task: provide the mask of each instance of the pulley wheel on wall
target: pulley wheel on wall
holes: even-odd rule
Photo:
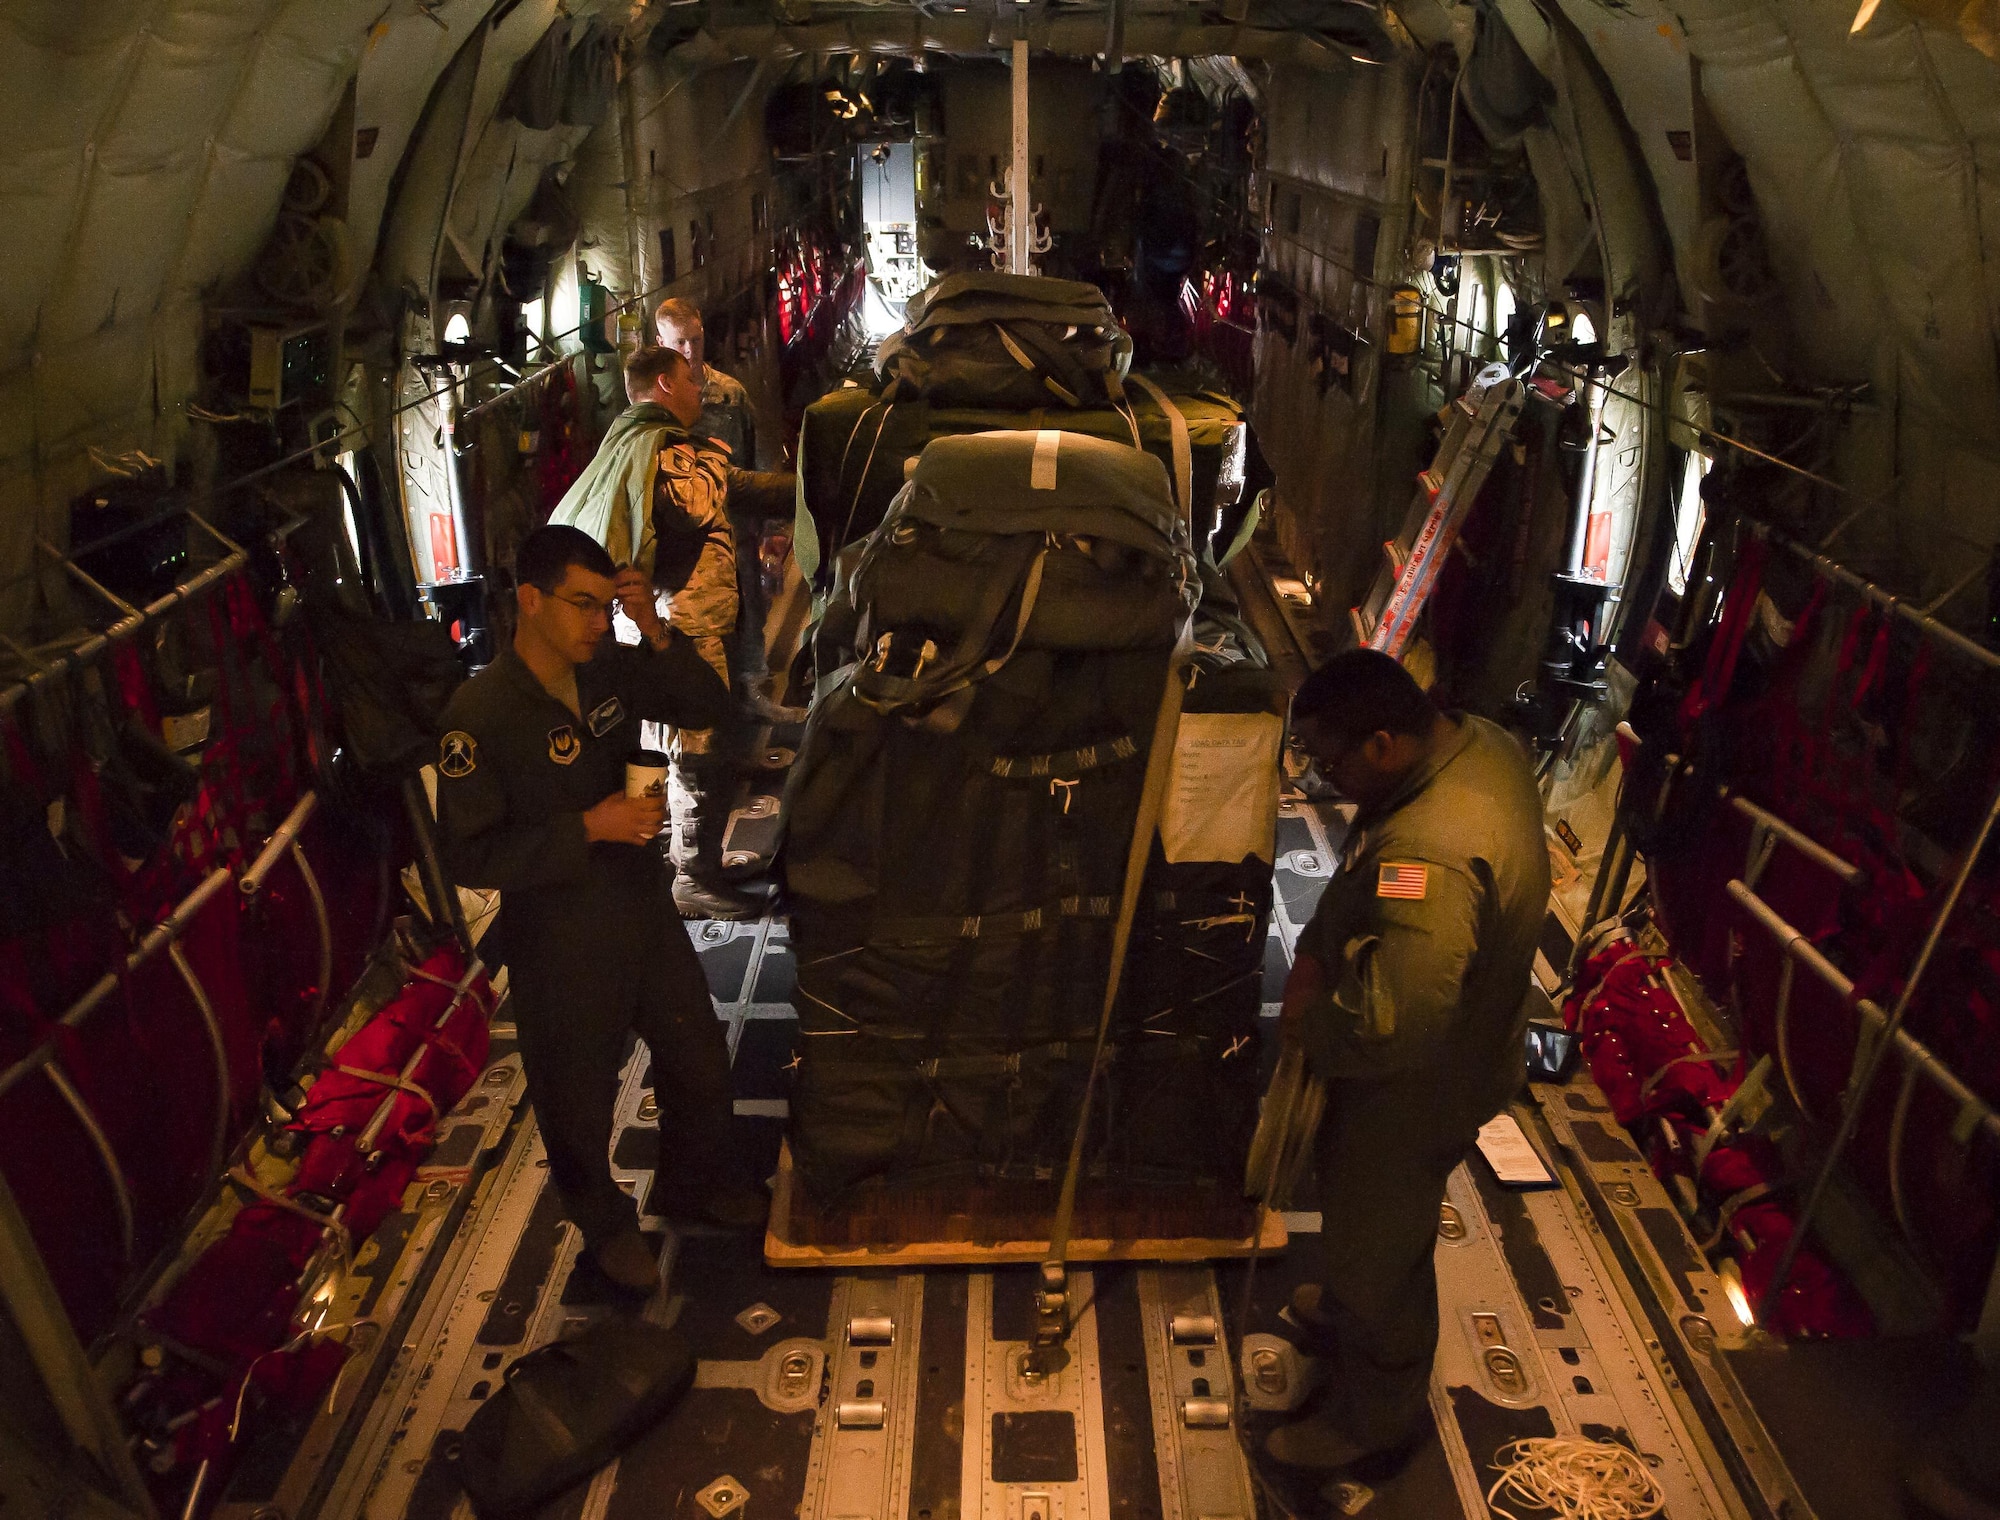
[[[261,289],[274,300],[290,306],[317,308],[332,304],[345,284],[348,266],[345,224],[336,218],[310,216],[287,212],[281,214],[256,268],[256,280]]]
[[[332,188],[331,181],[325,169],[314,159],[302,157],[295,162],[282,196],[282,206],[286,212],[309,216],[319,212],[327,204]]]
[[[1717,173],[1715,191],[1719,204],[1732,218],[1755,215],[1758,209],[1745,161],[1736,157],[1725,163]]]
[[[1753,304],[1771,295],[1777,286],[1761,227],[1750,217],[1714,218],[1705,223],[1695,245],[1695,278],[1702,295],[1717,303]]]

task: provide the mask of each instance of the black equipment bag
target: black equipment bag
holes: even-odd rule
[[[1118,403],[1132,354],[1132,340],[1119,324],[1103,292],[1089,283],[1020,275],[975,272],[947,275],[907,302],[904,328],[881,343],[875,364],[879,391],[888,400],[926,399],[936,405],[1026,409],[1051,406],[1081,409]]]
[[[444,706],[467,675],[450,634],[441,624],[427,619],[392,624],[351,613],[331,601],[309,604],[313,632],[349,750],[365,768],[387,772],[413,771],[435,751]]]
[[[821,550],[821,589],[834,556],[875,530],[904,483],[909,463],[934,439],[999,430],[1048,426],[1123,444],[1136,443],[1172,468],[1174,429],[1170,417],[1133,382],[1121,403],[1074,411],[1054,408],[1010,412],[993,405],[944,407],[923,400],[892,402],[855,385],[832,391],[807,408],[802,423],[799,466],[802,496]],[[1186,424],[1190,448],[1193,539],[1196,550],[1221,555],[1253,498],[1274,479],[1238,404],[1217,393],[1174,394],[1168,399]]]
[[[509,1520],[526,1515],[599,1469],[665,1416],[693,1383],[696,1359],[680,1332],[622,1316],[599,1321],[576,1336],[530,1351],[508,1367],[503,1383],[467,1422],[454,1456],[457,1475],[481,1520]]]
[[[1161,463],[1138,449],[1047,431],[941,439],[928,447],[885,524],[842,558],[844,573],[820,623],[817,661],[825,677],[788,783],[782,865],[791,907],[803,1052],[791,1104],[791,1151],[808,1193],[826,1203],[858,1185],[970,1177],[1050,1179],[1062,1172],[1095,1044],[1124,873],[1175,635],[1195,588],[1185,534]],[[1186,1005],[1164,973],[1131,976],[1111,1032],[1112,1076],[1092,1127],[1091,1167],[1129,1181],[1174,1184],[1238,1178],[1255,1108],[1257,984],[1239,978],[1239,960],[1261,969],[1270,890],[1268,861],[1245,867],[1165,866],[1147,878],[1132,960],[1163,955],[1201,1002]],[[1239,691],[1203,673],[1190,698],[1283,707],[1283,692]]]

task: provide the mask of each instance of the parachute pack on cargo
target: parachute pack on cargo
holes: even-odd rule
[[[1051,426],[1121,444],[1135,444],[1172,466],[1177,427],[1185,431],[1189,450],[1194,548],[1221,557],[1254,497],[1273,479],[1237,403],[1220,394],[1159,393],[1143,377],[1131,376],[1120,402],[1076,411],[1044,405],[1026,413],[987,406],[948,407],[921,400],[892,400],[857,385],[834,390],[809,406],[803,417],[799,455],[799,493],[822,565],[829,566],[841,550],[872,532],[905,482],[907,465],[934,439],[1008,429]]]
[[[1118,402],[1132,355],[1132,340],[1119,325],[1103,292],[1089,283],[1000,273],[965,273],[946,276],[907,302],[904,328],[881,343],[875,362],[879,393],[890,401],[924,399],[937,406],[1025,409],[1054,406],[1074,408],[1099,407]]]
[[[1052,1179],[1061,1175],[1092,1064],[1126,874],[1170,670],[1180,684],[1198,579],[1167,468],[1141,449],[1040,429],[940,439],[928,445],[881,528],[849,552],[817,637],[822,686],[788,783],[782,866],[790,899],[803,1050],[791,1107],[793,1160],[810,1196],[830,1203],[858,1187],[985,1179]],[[1239,1181],[1255,1107],[1258,987],[1271,890],[1268,839],[1236,860],[1171,862],[1156,841],[1131,924],[1132,945],[1086,1154],[1092,1177],[1175,1186]],[[1199,624],[1208,651],[1186,703],[1281,724],[1285,697],[1269,672]]]

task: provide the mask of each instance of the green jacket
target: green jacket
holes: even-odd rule
[[[1306,1014],[1304,1040],[1315,1069],[1330,1082],[1416,1079],[1442,1110],[1478,1123],[1501,1107],[1522,1080],[1525,996],[1551,888],[1540,793],[1521,747],[1503,729],[1483,719],[1456,714],[1460,732],[1388,801],[1358,816],[1343,848],[1341,866],[1296,946],[1325,967],[1330,994]]]
[[[593,459],[554,510],[549,521],[577,527],[604,545],[616,565],[634,564],[670,599],[669,622],[690,637],[722,637],[732,632],[738,617],[734,538],[726,509],[732,473],[721,453],[710,450],[655,403],[643,402],[630,407],[611,424]]]
[[[550,523],[577,527],[605,546],[616,565],[634,564],[651,576],[655,552],[653,498],[660,453],[671,443],[686,441],[687,435],[661,406],[649,402],[631,406],[611,423],[596,453],[551,514]]]

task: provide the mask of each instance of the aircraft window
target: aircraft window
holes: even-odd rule
[[[470,326],[468,316],[463,312],[454,312],[447,321],[444,331],[443,340],[446,344],[464,344],[470,341]]]
[[[345,530],[356,565],[366,563],[354,510],[352,496],[343,489],[341,496]],[[361,479],[359,453],[349,451],[338,455],[338,463],[345,472],[349,481],[357,482]]]
[[[1700,492],[1701,483],[1711,465],[1710,459],[1697,452],[1688,452],[1675,496],[1675,548],[1668,572],[1669,589],[1677,596],[1685,595],[1688,572],[1705,517],[1705,508]]]
[[[1597,335],[1594,323],[1588,313],[1578,306],[1572,308],[1572,319],[1569,340],[1578,344],[1587,344],[1596,340]]]

